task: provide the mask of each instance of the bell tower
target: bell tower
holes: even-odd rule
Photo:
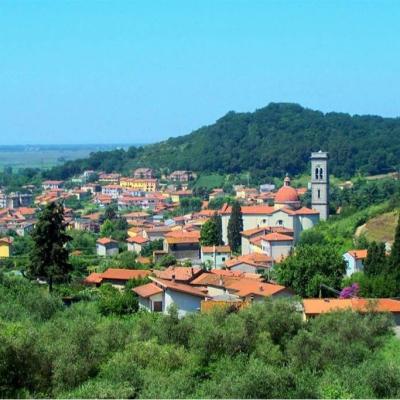
[[[329,183],[328,160],[328,153],[320,151],[318,152],[311,152],[311,183],[312,199],[311,197],[312,206],[315,210],[319,211],[320,215],[320,220],[326,220],[329,215]]]

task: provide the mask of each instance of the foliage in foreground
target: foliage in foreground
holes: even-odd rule
[[[44,289],[23,279],[1,276],[0,287],[2,302],[0,309],[0,397],[124,398],[231,398],[396,397],[400,396],[399,341],[390,334],[390,322],[386,316],[374,314],[363,316],[349,312],[326,315],[305,324],[292,301],[271,301],[253,306],[238,313],[220,312],[190,316],[180,320],[173,309],[168,316],[145,313],[139,313],[118,317],[114,314],[102,315],[96,301],[83,301],[66,308],[61,305],[59,300]]]

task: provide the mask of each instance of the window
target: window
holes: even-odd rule
[[[222,258],[223,263],[226,259],[225,257],[222,257]]]
[[[319,171],[319,170],[317,167],[315,170],[315,179],[318,179]]]
[[[323,170],[324,169],[320,168],[320,178],[322,181],[323,177]]]
[[[278,225],[282,226],[283,224],[283,220],[278,220],[277,223]]]
[[[266,224],[266,219],[263,219],[262,222],[264,224]]]
[[[162,312],[162,301],[154,301],[153,304],[153,311],[156,312]]]
[[[317,194],[318,199],[320,199],[320,189],[318,189]]]

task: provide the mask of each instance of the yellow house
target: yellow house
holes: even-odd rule
[[[9,238],[0,238],[0,258],[6,258],[10,257],[11,253],[11,248],[12,240]]]
[[[139,191],[150,192],[155,192],[157,189],[157,179],[145,179],[125,178],[121,178],[120,181],[120,187],[135,189]]]
[[[171,201],[174,203],[180,203],[181,199],[185,197],[190,197],[193,195],[191,190],[179,190],[181,191],[172,192],[170,195]]]

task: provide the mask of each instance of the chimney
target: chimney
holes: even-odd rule
[[[172,276],[172,282],[175,282],[175,279],[176,277],[174,273]]]
[[[261,290],[259,291],[264,291],[264,287],[261,285],[259,289]]]
[[[219,285],[221,286],[225,285],[224,284],[222,277],[223,276],[220,276],[219,281]]]

